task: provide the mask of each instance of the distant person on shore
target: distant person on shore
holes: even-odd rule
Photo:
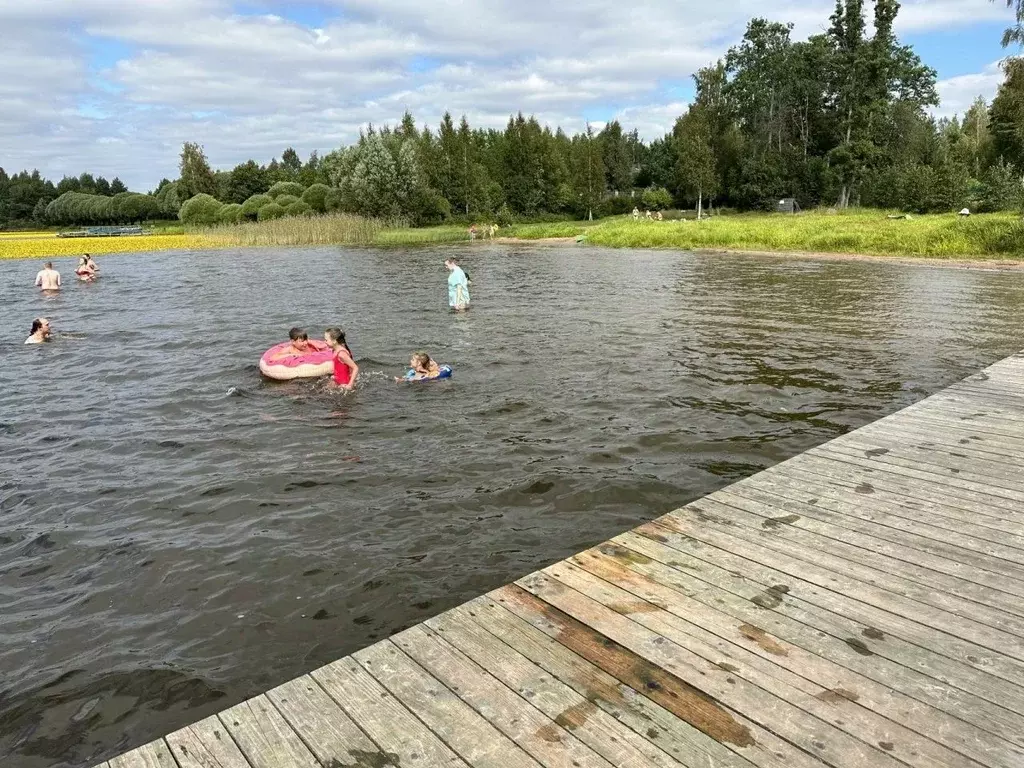
[[[445,266],[451,272],[448,279],[449,297],[449,306],[456,311],[462,311],[468,309],[470,303],[469,282],[467,275],[454,259],[450,258],[445,261]]]
[[[409,364],[410,368],[404,377],[395,377],[395,382],[413,381],[440,377],[441,367],[426,352],[417,352],[412,355]]]
[[[325,329],[324,338],[333,351],[333,361],[334,369],[332,382],[334,386],[350,391],[354,388],[359,371],[359,366],[354,360],[352,353],[347,343],[343,330],[337,327],[333,327]]]
[[[61,281],[60,274],[53,267],[52,262],[47,262],[42,270],[38,272],[35,281],[35,286],[39,287],[44,291],[58,291],[61,287]]]
[[[640,213],[638,208],[634,207],[632,211],[632,216],[634,221],[638,221],[640,217]]]
[[[489,238],[494,239],[496,235],[499,228],[498,224],[491,224],[489,228]]]
[[[48,319],[44,318],[37,318],[33,320],[29,337],[26,339],[25,344],[40,344],[51,340],[51,328]]]
[[[310,349],[307,332],[303,329],[298,327],[294,327],[289,331],[290,345],[284,348],[267,360],[274,360],[293,355],[303,355],[308,353]]]
[[[88,255],[84,255],[80,259],[79,263],[75,270],[75,273],[81,281],[90,282],[96,280],[96,272],[95,267],[90,264],[90,260]]]

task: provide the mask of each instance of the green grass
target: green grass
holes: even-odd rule
[[[444,225],[432,227],[416,228],[405,227],[384,229],[376,233],[372,244],[380,246],[408,246],[465,241],[469,239],[467,228],[461,226]]]
[[[576,237],[601,224],[600,220],[594,221],[571,221],[547,223],[525,224],[518,224],[499,230],[498,236],[525,239],[569,238]]]
[[[635,222],[626,216],[606,219],[586,231],[587,243],[614,247],[829,252],[890,256],[965,257],[1024,257],[1024,222],[1015,214],[988,214],[962,218],[954,214],[913,216],[909,219],[888,219],[885,211],[861,210],[841,213],[811,212],[798,215],[752,214],[718,217],[700,222],[692,221]]]

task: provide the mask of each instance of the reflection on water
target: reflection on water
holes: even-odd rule
[[[0,477],[0,765],[84,765],[197,719],[920,398],[1021,347],[1022,275],[873,263],[793,261],[717,255],[492,246],[465,252],[477,306],[464,316],[447,313],[443,251],[346,251],[327,249],[109,257],[98,284],[71,284],[55,299],[31,290],[36,264],[10,261],[2,266]],[[357,392],[345,397],[315,383],[265,384],[255,367],[260,354],[296,323],[315,331],[341,323],[365,374]],[[425,349],[456,370],[448,382],[398,387],[391,380],[415,349]],[[43,348],[22,347],[32,317],[50,316],[59,340]]]

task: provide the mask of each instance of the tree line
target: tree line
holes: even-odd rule
[[[802,207],[859,205],[919,212],[1018,209],[1022,206],[1024,167],[1024,62],[1014,58],[1005,62],[1006,78],[991,105],[979,98],[962,117],[935,119],[927,111],[938,103],[935,73],[892,31],[901,6],[894,0],[838,0],[825,32],[797,42],[791,39],[792,25],[753,18],[740,42],[694,76],[696,98],[669,133],[648,143],[616,121],[570,135],[521,114],[511,116],[504,130],[479,128],[445,114],[438,127],[419,127],[409,113],[395,126],[367,127],[353,145],[302,160],[292,148],[265,165],[249,160],[229,170],[214,171],[199,144],[184,144],[177,179],[165,179],[148,195],[130,194],[117,179],[108,184],[87,174],[52,185],[33,171],[8,178],[0,169],[0,227],[22,222],[57,224],[111,223],[173,217],[199,224],[343,211],[422,224],[490,218],[598,217],[642,208],[724,206],[745,210],[771,209],[779,198],[794,197]],[[1007,31],[1007,43],[1023,41],[1021,2],[1010,0],[1018,9],[1018,25]]]

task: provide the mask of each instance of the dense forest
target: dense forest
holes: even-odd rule
[[[779,197],[794,197],[803,208],[869,206],[917,212],[1020,209],[1024,199],[1024,60],[1006,59],[1006,78],[991,104],[979,98],[962,117],[935,120],[927,111],[938,103],[935,74],[892,31],[900,6],[895,0],[838,0],[826,32],[798,42],[791,39],[792,26],[753,18],[741,42],[694,76],[696,97],[669,134],[647,143],[615,121],[572,135],[517,113],[503,130],[475,128],[446,114],[437,128],[419,127],[408,113],[397,126],[367,127],[355,144],[302,160],[292,148],[266,165],[250,160],[229,170],[213,171],[200,145],[185,143],[176,180],[164,179],[151,194],[129,193],[116,178],[111,182],[85,174],[53,184],[32,171],[9,176],[0,168],[0,226],[103,224],[176,217],[199,224],[338,211],[404,219],[417,224],[485,218],[597,217],[642,208],[725,206],[746,210],[770,208]],[[1008,31],[1003,44],[1021,44],[1022,3],[1016,0],[1018,23]]]

